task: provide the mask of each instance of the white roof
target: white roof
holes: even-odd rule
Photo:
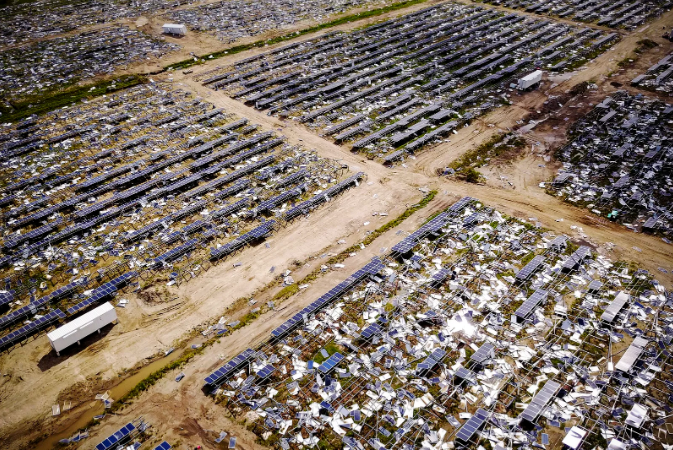
[[[69,322],[47,334],[48,337],[52,342],[61,338],[77,330],[83,326],[91,322],[98,317],[103,315],[107,312],[115,309],[109,302],[105,303]]]
[[[542,76],[543,72],[541,70],[537,70],[533,72],[523,77],[522,76],[522,80],[526,80],[526,81],[535,79]]]
[[[168,24],[168,23],[163,25],[163,28],[183,28],[186,26],[183,24]]]
[[[627,424],[639,428],[645,420],[647,418],[648,408],[640,404],[636,403],[631,410],[628,415],[625,421]]]
[[[577,426],[573,426],[564,438],[562,443],[573,449],[577,449],[580,445],[583,439],[586,435],[587,431]]]

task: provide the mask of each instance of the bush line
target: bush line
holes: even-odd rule
[[[316,32],[325,29],[381,15],[393,11],[409,7],[418,4],[424,3],[429,0],[408,0],[383,7],[350,15],[321,24],[280,36],[264,40],[255,41],[251,43],[234,46],[226,49],[185,60],[165,66],[164,70],[175,70],[184,69],[196,65],[202,64],[207,60],[216,59],[228,55],[235,54],[255,48],[263,47],[294,39],[300,36]]]

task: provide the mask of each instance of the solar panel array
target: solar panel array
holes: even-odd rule
[[[364,329],[360,335],[361,338],[367,340],[376,335],[380,334],[382,331],[382,329],[380,325],[376,323],[373,323]]]
[[[448,213],[443,212],[415,231],[394,246],[392,248],[393,253],[405,254],[412,250],[418,243],[422,239],[429,234],[437,232],[448,223],[451,217]]]
[[[74,314],[82,310],[107,298],[117,292],[117,288],[112,282],[107,282],[95,289],[90,297],[75,305],[67,309],[67,313],[70,315]]]
[[[128,441],[132,433],[136,431],[136,427],[133,423],[129,423],[123,427],[119,430],[97,445],[96,446],[96,450],[108,450],[116,447]]]
[[[520,415],[519,417],[532,423],[542,412],[545,406],[549,404],[561,386],[559,383],[552,380],[548,380],[543,387],[533,398],[530,403]]]
[[[364,172],[358,172],[358,173],[329,188],[322,192],[288,210],[285,215],[286,220],[290,220],[303,214],[307,214],[313,208],[335,196],[349,187],[355,184],[365,176]],[[287,177],[285,182],[281,184],[287,184]]]
[[[344,358],[344,356],[337,352],[333,354],[321,364],[319,365],[318,370],[324,374],[328,373],[338,365]]]
[[[0,317],[0,330],[5,328],[16,321],[28,316],[31,315],[37,314],[37,309],[47,305],[52,302],[71,294],[79,287],[85,283],[79,282],[75,282],[59,288],[47,295],[42,297],[27,305]]]
[[[417,371],[423,371],[430,370],[436,366],[446,355],[446,351],[440,348],[435,348],[431,353],[426,359],[417,365]]]
[[[628,302],[629,302],[630,298],[629,294],[622,291],[620,291],[613,300],[610,304],[605,310],[599,319],[608,323],[612,322]]]
[[[226,378],[230,376],[246,362],[256,355],[256,352],[252,349],[248,348],[221,367],[212,373],[207,377],[205,379],[206,384],[211,385],[219,385]]]
[[[271,332],[271,338],[279,338],[301,325],[307,315],[315,313],[339,298],[368,276],[372,276],[377,274],[385,267],[379,258],[374,258],[368,264],[354,273],[344,281],[338,284],[317,300],[313,302]]]
[[[574,270],[577,267],[584,261],[584,259],[591,256],[591,248],[587,246],[580,246],[563,264],[562,269],[566,271]]]
[[[476,352],[471,355],[470,360],[478,364],[482,364],[489,359],[493,358],[493,355],[495,350],[495,346],[489,342],[485,342]]]
[[[237,212],[242,210],[247,207],[251,204],[251,200],[248,197],[243,199],[236,202],[237,203],[230,204],[218,210],[211,213],[211,218],[215,220],[222,220],[231,215]]]
[[[153,261],[152,266],[155,268],[161,267],[165,263],[169,263],[174,260],[187,253],[195,248],[199,242],[199,240],[195,238],[189,240],[183,244],[172,249],[157,257]]]
[[[460,428],[456,434],[456,439],[465,443],[469,442],[482,426],[485,424],[489,417],[489,413],[485,410],[480,407],[469,420]]]
[[[547,291],[542,289],[538,289],[527,299],[524,302],[515,312],[514,314],[518,317],[522,319],[526,319],[534,310],[541,303],[547,299],[548,293]]]
[[[541,255],[537,255],[530,261],[516,274],[516,278],[521,281],[528,279],[533,273],[540,269],[544,262],[545,258]]]
[[[58,309],[56,309],[26,325],[16,330],[1,338],[0,339],[0,350],[3,350],[28,337],[55,322],[61,319],[65,318],[65,314]]]
[[[211,259],[219,259],[232,253],[250,242],[264,238],[273,232],[276,222],[272,220],[269,220],[252,230],[240,236],[219,248],[211,248]]]
[[[272,365],[267,364],[261,369],[256,373],[258,377],[262,378],[262,379],[267,377],[276,370],[275,369]]]
[[[1,307],[8,304],[14,300],[14,292],[12,291],[8,291],[6,292],[0,293],[0,307]]]
[[[644,350],[647,345],[648,345],[649,341],[641,336],[637,336],[630,345],[619,361],[615,366],[615,369],[620,371],[627,372],[631,369]]]

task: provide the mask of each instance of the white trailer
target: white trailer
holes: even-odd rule
[[[185,36],[187,32],[187,27],[183,24],[163,24],[162,29],[164,34],[168,34],[180,36]]]
[[[47,334],[49,341],[56,352],[60,357],[60,351],[75,343],[79,344],[82,339],[97,331],[100,332],[101,328],[117,320],[117,315],[113,306],[108,301],[106,303],[88,312],[68,323]]]
[[[517,87],[520,90],[524,90],[540,82],[541,82],[543,73],[541,70],[537,70],[519,79]]]

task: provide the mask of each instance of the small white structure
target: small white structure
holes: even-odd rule
[[[164,34],[170,34],[180,36],[185,36],[187,32],[187,27],[183,24],[165,24],[162,26],[162,30]]]
[[[578,449],[582,441],[587,434],[587,431],[577,426],[573,426],[563,439],[562,443],[571,449]]]
[[[520,90],[524,90],[540,82],[541,82],[543,73],[541,70],[537,70],[519,79],[517,87]]]
[[[635,403],[632,409],[629,413],[624,423],[636,428],[640,428],[648,416],[648,408],[638,403]]]
[[[96,331],[100,332],[101,328],[117,320],[117,315],[113,306],[108,301],[106,303],[88,312],[68,323],[47,334],[52,346],[58,355],[60,355],[60,351],[75,343],[79,344],[80,340]]]

